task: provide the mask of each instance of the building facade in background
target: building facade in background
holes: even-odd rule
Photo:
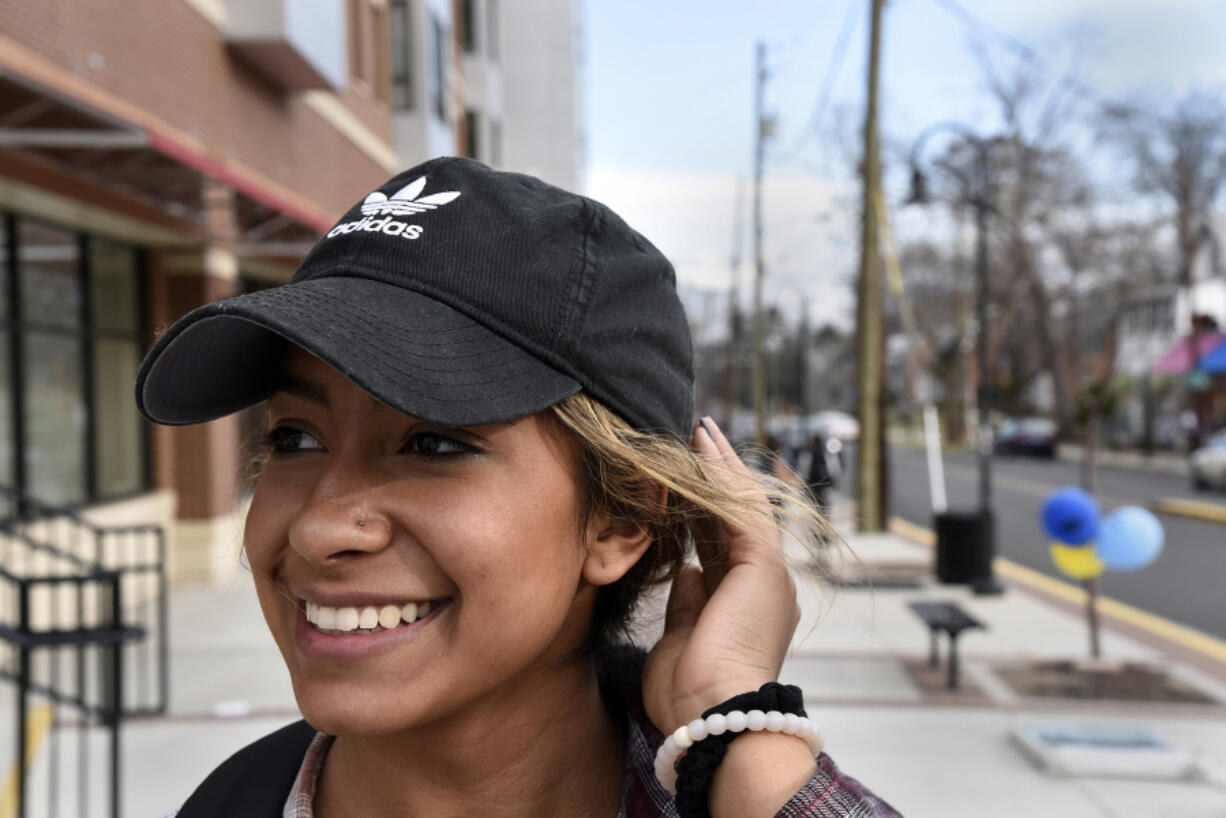
[[[109,524],[158,522],[171,531],[170,570],[175,581],[203,581],[231,572],[239,565],[243,440],[253,425],[240,415],[185,428],[153,427],[138,416],[132,396],[136,367],[160,328],[202,303],[287,281],[298,261],[335,217],[397,170],[436,155],[471,154],[493,165],[536,172],[559,184],[578,187],[582,157],[577,103],[578,25],[571,0],[521,3],[489,0],[142,0],[1,0],[0,29],[0,483]],[[540,100],[565,85],[567,116],[540,111],[525,117],[515,106],[550,107]],[[529,146],[546,118],[544,162]],[[548,61],[532,51],[548,40]],[[565,29],[569,47],[554,35]]]

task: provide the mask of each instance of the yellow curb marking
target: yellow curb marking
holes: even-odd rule
[[[26,757],[32,764],[53,722],[54,716],[54,709],[52,705],[45,703],[34,707],[28,714],[28,727],[26,737]],[[21,772],[19,759],[14,759],[11,763],[3,788],[0,792],[0,818],[11,818],[16,814],[17,802],[18,779]]]
[[[1226,643],[1205,633],[1179,624],[1110,598],[1099,596],[1096,610],[1104,615],[1146,631],[1207,657],[1226,663]],[[998,556],[994,561],[994,570],[999,574],[1077,605],[1085,606],[1086,594],[1082,588],[1048,576]],[[888,527],[895,532],[925,546],[934,547],[936,537],[932,531],[897,517],[891,517]]]
[[[1215,503],[1179,498],[1163,498],[1151,502],[1149,506],[1152,511],[1193,518],[1209,522],[1226,523],[1226,507]]]

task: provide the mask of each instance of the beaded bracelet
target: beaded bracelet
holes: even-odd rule
[[[823,732],[817,724],[807,717],[775,710],[770,711],[754,710],[747,712],[735,710],[724,715],[717,713],[693,721],[680,727],[666,738],[658,750],[655,759],[655,773],[662,786],[671,794],[675,793],[677,776],[675,765],[690,746],[710,736],[719,736],[725,733],[755,732],[759,731],[780,732],[801,738],[808,743],[812,755],[817,756],[822,750],[825,741]]]

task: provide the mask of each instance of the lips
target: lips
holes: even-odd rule
[[[444,598],[419,602],[372,604],[357,606],[328,606],[299,599],[296,633],[296,641],[303,655],[330,662],[352,662],[370,657],[416,638],[424,629],[428,629],[450,606],[451,598]],[[383,621],[391,623],[392,627],[384,627]],[[397,622],[392,621],[393,613],[397,614]]]

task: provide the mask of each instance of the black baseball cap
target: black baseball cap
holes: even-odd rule
[[[255,404],[270,395],[289,342],[322,359],[385,404],[421,420],[455,426],[494,423],[536,412],[583,390],[638,429],[688,437],[693,415],[691,341],[670,262],[652,245],[604,205],[526,175],[495,171],[473,160],[449,157],[430,161],[399,174],[354,206],[311,250],[288,284],[204,305],[171,324],[144,358],[136,378],[139,411],[152,421],[175,426],[209,421]]]

